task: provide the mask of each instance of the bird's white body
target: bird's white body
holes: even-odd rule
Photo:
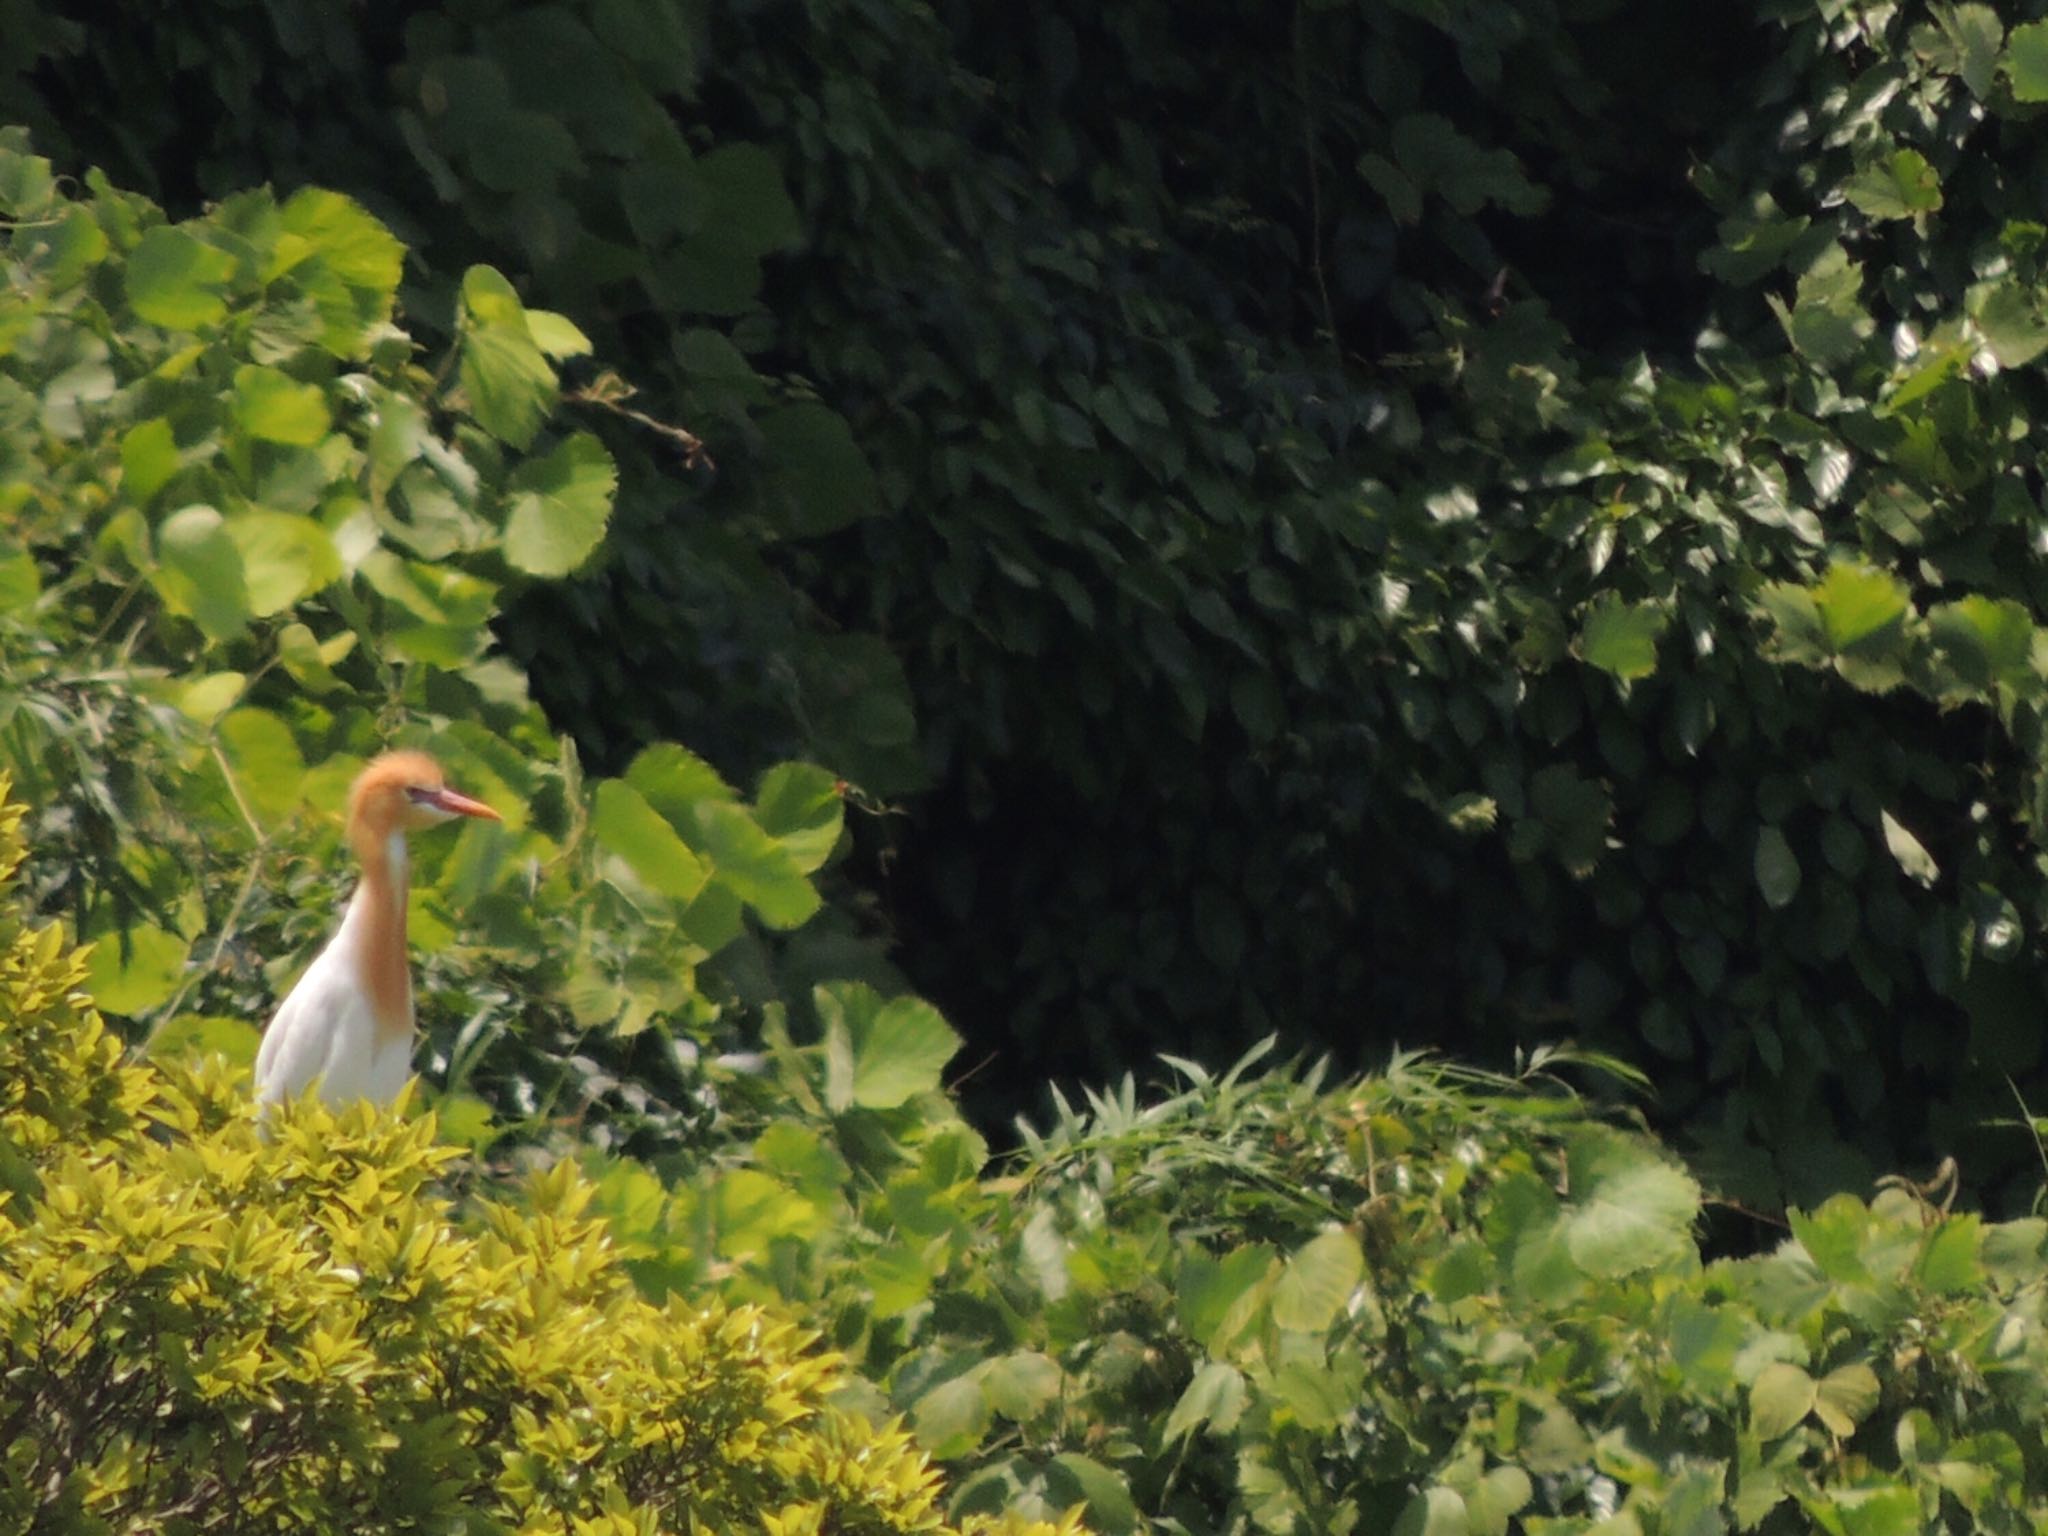
[[[297,1098],[317,1080],[321,1101],[336,1108],[362,1098],[385,1105],[394,1100],[410,1074],[414,1039],[410,1024],[409,981],[406,990],[406,1028],[401,1032],[380,1025],[364,980],[371,929],[370,903],[378,897],[372,880],[361,881],[346,909],[339,930],[305,970],[276,1011],[263,1035],[255,1066],[255,1092],[259,1105]],[[407,850],[403,832],[388,836],[386,857],[401,890],[407,874]]]

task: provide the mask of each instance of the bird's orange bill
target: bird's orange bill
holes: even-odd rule
[[[462,815],[497,821],[502,819],[497,811],[487,804],[462,794],[454,789],[445,788],[417,791],[416,796],[417,802],[452,815]]]

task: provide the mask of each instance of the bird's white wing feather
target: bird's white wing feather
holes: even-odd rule
[[[343,944],[336,942],[323,949],[277,1009],[261,1040],[255,1068],[256,1097],[260,1105],[295,1098],[318,1079],[322,1101],[339,1106],[360,1098],[389,1103],[403,1083],[410,1067],[410,1042],[382,1041],[366,996],[356,980]]]

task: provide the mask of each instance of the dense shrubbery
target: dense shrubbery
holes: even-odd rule
[[[432,1116],[407,1122],[363,1105],[338,1118],[308,1101],[260,1132],[240,1080],[124,1061],[81,988],[89,969],[54,926],[28,926],[10,889],[0,916],[0,1458],[0,1524],[40,1532],[317,1530],[632,1533],[757,1530],[776,1535],[942,1531],[936,1477],[906,1433],[831,1404],[848,1378],[791,1323],[749,1306],[651,1305],[637,1295],[572,1163],[535,1178],[516,1203],[480,1202],[458,1224],[434,1180],[459,1153],[436,1145]],[[21,852],[19,816],[0,777],[0,881],[9,881]],[[1054,1536],[1054,1527],[1013,1521],[961,1527]]]
[[[1687,21],[1594,3],[1306,7],[1287,24],[1145,4],[1097,17],[1014,17],[846,0],[686,11],[592,3],[419,12],[387,36],[317,38],[297,6],[214,9],[91,35],[48,13],[16,32],[3,102],[179,198],[316,177],[373,200],[422,251],[422,286],[445,292],[470,260],[515,264],[535,301],[572,310],[654,409],[706,436],[716,473],[615,422],[623,485],[611,552],[583,581],[530,588],[504,627],[550,710],[612,768],[672,733],[738,772],[800,745],[880,794],[932,786],[864,834],[910,972],[1006,1063],[985,1103],[1034,1093],[1034,1066],[1106,1066],[1160,1045],[1217,1059],[1271,1026],[1335,1041],[1429,1037],[1491,1051],[1568,1028],[1601,1042],[1647,1039],[1668,1079],[1660,1104],[1742,1189],[1814,1194],[1937,1147],[2016,1170],[2024,1154],[1976,1132],[2042,1066],[2029,1021],[2044,980],[2036,844],[2034,364],[2040,350],[2036,35],[1989,6],[1768,3]],[[850,963],[845,925],[815,932],[800,965]],[[117,98],[134,130],[68,109]]]
[[[1578,1532],[2035,1530],[2048,1513],[2048,1467],[2037,1432],[2048,1353],[2048,1222],[1953,1216],[1902,1182],[1867,1203],[1846,1193],[1790,1218],[1791,1236],[1762,1257],[1708,1263],[1697,1245],[1699,1187],[1649,1139],[1597,1118],[1553,1079],[1588,1063],[1543,1056],[1512,1080],[1407,1055],[1371,1077],[1328,1085],[1320,1072],[1179,1069],[1178,1091],[1141,1097],[1129,1082],[1028,1137],[1021,1156],[985,1164],[980,1141],[932,1095],[860,1101],[827,1048],[780,1058],[788,1107],[744,1156],[689,1172],[667,1196],[643,1171],[615,1166],[599,1177],[600,1197],[649,1290],[796,1303],[955,1470],[954,1508],[1038,1511],[1087,1495],[1092,1524],[1112,1532]]]

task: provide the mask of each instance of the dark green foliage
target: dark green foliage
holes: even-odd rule
[[[1876,1167],[1956,1147],[1976,1166],[2022,1166],[2022,1152],[1979,1129],[2037,1074],[2044,885],[2036,864],[2034,368],[2044,342],[2035,202],[2042,35],[1988,6],[1759,3],[1700,17],[1596,2],[1244,10],[1143,4],[1068,16],[845,1],[729,7],[476,4],[321,48],[313,9],[275,2],[158,17],[99,43],[46,19],[6,94],[90,156],[151,164],[171,197],[318,175],[385,209],[439,287],[475,258],[517,268],[532,300],[574,314],[662,420],[705,439],[715,471],[655,429],[588,402],[622,465],[613,547],[595,575],[535,594],[503,627],[553,713],[604,763],[674,733],[734,770],[799,745],[881,796],[924,791],[866,829],[870,869],[911,974],[999,1058],[988,1106],[1033,1093],[1039,1069],[1101,1068],[1162,1044],[1213,1059],[1268,1026],[1334,1041],[1435,1038],[1490,1052],[1562,1029],[1655,1054],[1661,1101],[1735,1189],[1817,1195]],[[68,108],[103,98],[132,106],[128,136]]]

